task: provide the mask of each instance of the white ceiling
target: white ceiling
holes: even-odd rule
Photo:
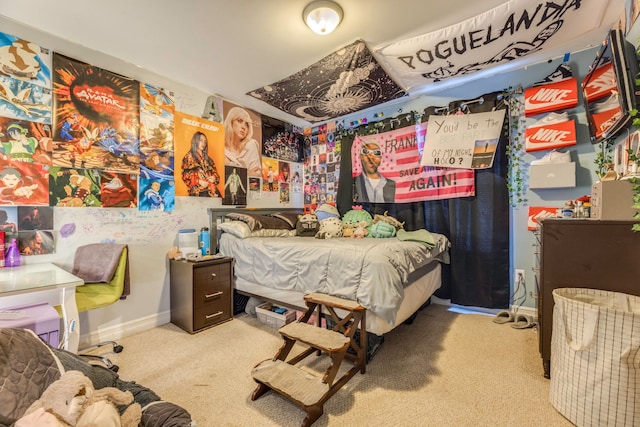
[[[9,0],[0,0],[0,13],[10,19],[90,49],[102,52],[209,94],[216,94],[267,115],[300,124],[300,119],[286,114],[245,94],[252,90],[280,80],[306,67],[358,39],[363,39],[372,51],[388,43],[427,33],[457,23],[507,1],[503,0],[338,0],[344,11],[344,20],[334,33],[326,36],[319,36],[311,32],[302,21],[302,11],[310,0]],[[598,44],[621,12],[625,0],[607,0],[616,7],[609,7],[601,27],[588,36],[559,47],[555,55],[583,50]],[[532,55],[522,61],[539,62],[543,59]],[[439,90],[436,85],[431,85],[430,92]]]

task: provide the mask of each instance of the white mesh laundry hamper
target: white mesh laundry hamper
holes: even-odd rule
[[[559,288],[552,291],[555,303],[553,314],[553,327],[551,347],[551,378],[550,399],[552,404],[560,413],[577,426],[640,426],[640,297],[610,291],[576,288]]]

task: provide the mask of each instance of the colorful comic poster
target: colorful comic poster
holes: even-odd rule
[[[174,151],[152,150],[143,149],[141,152],[140,175],[142,177],[150,179],[172,179],[174,175]]]
[[[101,207],[100,194],[100,188],[101,178],[98,170],[64,168],[56,166],[52,166],[49,171],[49,205],[61,207]]]
[[[32,42],[17,37],[12,35],[0,32],[0,74],[37,85],[46,88],[51,88],[51,51]]]
[[[49,199],[48,173],[47,169],[48,167],[35,163],[15,161],[9,161],[0,159],[0,205],[48,205]]]
[[[53,230],[32,230],[30,231],[20,231],[18,234],[18,246],[21,254],[27,256],[50,254],[55,252],[55,243]]]
[[[139,173],[140,156],[139,151],[139,109],[140,104],[139,83],[135,80],[124,77],[59,54],[53,53],[53,85],[54,137],[53,162],[55,166],[106,170],[123,173]]]
[[[173,212],[175,205],[175,181],[172,179],[151,179],[140,177],[139,182],[139,205],[138,209],[141,211],[158,211]]]
[[[22,120],[51,124],[51,109],[52,95],[50,89],[28,82],[1,75],[0,76],[0,115],[6,117]]]
[[[4,158],[8,160],[39,163],[45,165],[51,165],[52,136],[51,129],[51,125],[42,123],[17,120],[4,117],[0,117],[0,151]]]
[[[175,158],[178,159],[175,169],[176,196],[213,197],[219,198],[223,196],[225,179],[224,172],[224,130],[222,124],[182,113],[175,112]]]
[[[137,207],[137,199],[138,187],[137,180],[138,176],[134,174],[120,174],[112,172],[103,172],[101,175],[101,206],[107,208],[113,207],[122,208],[133,208]]]
[[[280,203],[286,204],[290,202],[290,188],[289,190],[290,185],[289,183],[281,182],[280,184],[279,182],[280,188]]]
[[[154,150],[173,151],[174,135],[174,120],[175,106],[173,101],[167,93],[163,89],[144,83],[140,83],[140,145],[141,151]]]

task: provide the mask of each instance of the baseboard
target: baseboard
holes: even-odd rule
[[[81,349],[104,341],[114,341],[127,336],[154,328],[170,322],[170,310],[160,313],[137,319],[129,322],[123,323],[108,327],[101,328],[88,334],[81,335],[79,345]]]
[[[493,315],[497,314],[501,310],[490,309],[479,307],[471,307],[456,305],[451,303],[449,299],[443,299],[433,296],[431,297],[434,304],[436,304],[451,307],[451,309],[460,312],[468,313],[487,314]],[[532,317],[534,322],[537,322],[538,312],[537,308],[525,307],[517,307],[511,306],[509,310],[522,314],[527,315]]]

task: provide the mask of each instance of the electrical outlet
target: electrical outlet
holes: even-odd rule
[[[536,292],[532,291],[530,291],[529,294],[530,297],[534,298],[538,298],[538,294]]]
[[[524,284],[525,278],[525,271],[522,269],[515,269],[514,282],[515,283],[519,283],[521,280]]]

